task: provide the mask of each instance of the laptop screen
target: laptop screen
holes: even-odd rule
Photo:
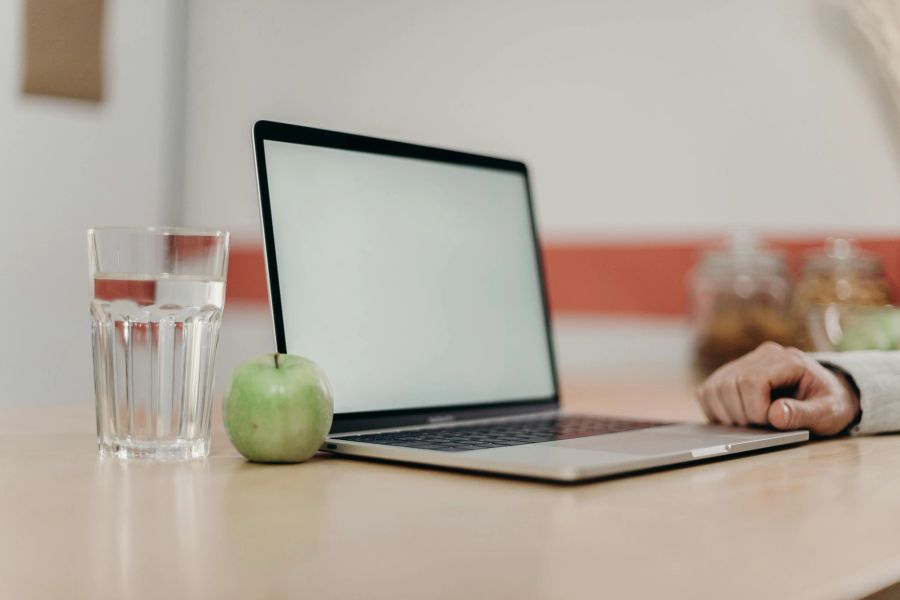
[[[312,359],[324,368],[332,383],[337,414],[547,399],[556,394],[531,219],[526,176],[524,172],[268,140],[263,141],[271,223],[270,249],[275,249],[285,351]]]

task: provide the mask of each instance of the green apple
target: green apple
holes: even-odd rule
[[[843,351],[874,350],[889,350],[892,344],[889,335],[883,330],[878,327],[876,323],[867,322],[855,324],[847,329],[836,346],[836,350]]]
[[[301,462],[311,457],[321,446],[332,424],[333,412],[333,398],[330,384],[323,370],[310,360],[294,355],[267,354],[245,361],[234,372],[223,405],[223,415],[227,434],[238,451],[249,460],[256,462],[277,462],[286,463]]]
[[[840,341],[835,349],[845,352],[855,350],[890,350],[896,346],[897,341],[895,335],[896,324],[890,314],[884,311],[874,311],[861,314],[847,324]]]
[[[888,334],[891,341],[891,349],[896,350],[900,349],[900,311],[894,308],[883,308],[880,313],[884,329]]]

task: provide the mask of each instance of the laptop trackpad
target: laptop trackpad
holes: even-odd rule
[[[727,434],[723,432],[703,432],[704,427],[674,427],[658,427],[642,430],[567,440],[553,443],[554,446],[575,449],[622,453],[636,455],[652,455],[682,452],[689,452],[694,449],[742,442],[755,437],[760,437],[760,433],[741,433]]]

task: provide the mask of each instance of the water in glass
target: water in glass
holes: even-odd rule
[[[121,457],[144,457],[179,459],[207,456],[208,451],[212,403],[211,398],[216,346],[224,303],[225,279],[183,275],[95,272],[93,279],[93,293],[91,305],[98,436],[101,453]]]

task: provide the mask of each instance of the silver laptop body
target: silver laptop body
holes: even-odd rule
[[[727,456],[807,441],[809,433],[615,419],[561,413],[548,310],[527,170],[521,162],[260,120],[253,131],[269,290],[278,352],[303,355],[319,363],[330,376],[335,396],[335,422],[323,449],[342,455],[548,480],[572,482]]]

